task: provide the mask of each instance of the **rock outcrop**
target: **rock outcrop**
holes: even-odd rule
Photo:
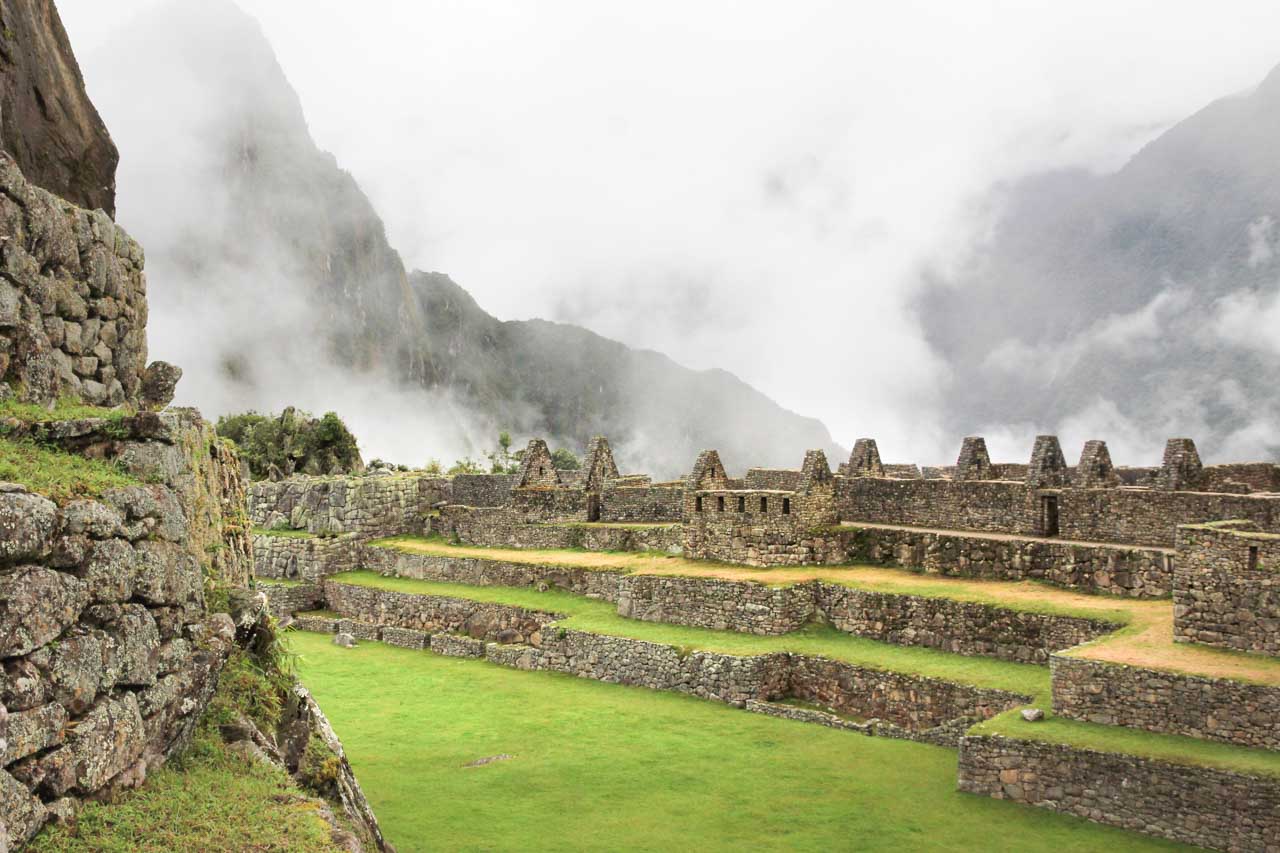
[[[94,105],[87,96],[81,73],[53,0],[0,0],[0,143],[33,183],[87,210],[101,209],[114,217],[115,203],[115,172],[119,158],[117,149]]]

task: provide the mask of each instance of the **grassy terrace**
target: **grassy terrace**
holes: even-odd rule
[[[633,573],[743,580],[782,586],[814,579],[879,592],[950,598],[1036,612],[1101,619],[1126,626],[1104,638],[1072,651],[1083,657],[1183,673],[1280,686],[1280,659],[1173,642],[1173,607],[1165,600],[1111,598],[1076,593],[1040,583],[979,580],[942,577],[903,569],[866,566],[809,567],[761,569],[674,557],[658,553],[593,552],[572,550],[528,550],[454,545],[437,538],[395,537],[371,544],[410,553]]]
[[[1280,778],[1280,752],[1234,746],[1182,736],[1161,734],[1126,728],[1069,720],[1047,714],[1044,720],[1034,723],[1025,722],[1016,710],[995,717],[974,727],[970,734],[998,734],[1006,737],[1062,744],[1104,752],[1111,752],[1161,760],[1173,763],[1214,768],[1254,775]]]
[[[674,646],[684,650],[700,650],[745,655],[785,651],[828,657],[868,668],[915,674],[979,687],[1001,689],[1033,697],[1032,703],[1047,711],[1051,706],[1049,673],[1046,667],[961,655],[924,647],[899,646],[850,635],[826,626],[813,625],[782,636],[762,636],[634,620],[618,616],[613,604],[558,590],[542,592],[532,588],[482,587],[384,576],[371,572],[352,572],[331,577],[334,581],[413,594],[453,597],[567,614],[557,625],[565,628]],[[1102,751],[1120,752],[1186,764],[1280,777],[1280,753],[1068,720],[1048,715],[1043,722],[1026,723],[1016,709],[977,726],[973,733],[996,733],[1011,737],[1058,742]]]
[[[1048,697],[1049,679],[1047,668],[978,657],[968,657],[925,647],[898,646],[849,635],[828,627],[815,625],[783,636],[762,636],[636,620],[618,616],[614,604],[559,590],[540,592],[534,588],[482,587],[383,576],[373,572],[353,572],[333,576],[330,580],[414,594],[444,596],[523,607],[567,615],[557,625],[568,629],[629,638],[689,649],[748,655],[785,651],[824,656],[871,668],[904,672],[1034,696]]]
[[[552,673],[526,672],[371,643],[340,650],[322,636],[295,632],[288,641],[300,656],[298,671],[334,725],[389,840],[403,850],[703,850],[820,851],[858,849],[888,851],[1010,850],[1073,853],[1110,849],[1140,851],[1189,849],[1042,810],[957,793],[955,752],[933,746],[876,738],[750,713],[686,696],[608,684]],[[506,758],[475,767],[478,760],[497,756]]]

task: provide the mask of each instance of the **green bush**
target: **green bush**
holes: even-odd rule
[[[329,412],[319,419],[289,406],[278,416],[260,414],[254,411],[221,417],[215,426],[220,436],[234,440],[254,479],[263,479],[272,475],[273,470],[284,477],[294,473],[317,474],[356,473],[364,469],[355,437],[336,413]]]

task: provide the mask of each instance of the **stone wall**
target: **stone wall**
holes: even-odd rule
[[[744,657],[699,651],[685,653],[671,646],[623,638],[553,628],[544,632],[538,647],[490,645],[485,652],[489,660],[499,664],[527,670],[552,670],[599,681],[681,692],[741,706],[748,700],[785,695],[787,679],[787,654],[778,654]]]
[[[656,526],[612,526],[608,523],[592,524],[581,523],[531,524],[524,522],[508,508],[478,508],[456,505],[443,507],[439,516],[431,520],[431,531],[468,545],[530,549],[581,549],[595,551],[643,551],[654,550],[677,552],[681,549],[682,531],[679,524]]]
[[[800,470],[751,468],[746,473],[744,480],[745,487],[750,490],[762,490],[795,491],[800,483]]]
[[[790,697],[819,705],[846,716],[884,720],[912,732],[927,731],[961,718],[973,722],[987,719],[1030,701],[1032,697],[1022,696],[1005,691],[979,688],[912,674],[865,668],[837,660],[794,654],[790,656],[788,693]]]
[[[798,630],[814,618],[814,597],[812,584],[775,587],[757,583],[714,579],[651,575],[628,575],[619,586],[618,614],[634,619],[766,635],[778,635]]]
[[[343,617],[379,626],[388,626],[423,631],[433,635],[438,633],[461,634],[477,639],[510,643],[535,642],[542,627],[557,618],[556,614],[517,607],[448,597],[405,593],[337,582],[330,580],[324,582],[325,599],[329,608]]]
[[[358,541],[354,535],[336,536],[286,536],[269,533],[254,533],[253,538],[254,574],[257,578],[272,579],[316,581],[328,576],[357,568]]]
[[[208,701],[235,638],[235,626],[225,614],[210,616],[205,609],[205,583],[237,587],[247,580],[249,561],[237,459],[191,412],[176,412],[103,423],[97,420],[49,424],[38,428],[47,443],[119,461],[124,468],[150,484],[111,490],[99,500],[73,500],[61,507],[14,484],[0,484],[0,721],[7,719],[7,743],[0,772],[0,800],[11,843],[24,844],[52,813],[69,813],[79,799],[138,784],[185,742]]]
[[[836,496],[838,516],[844,521],[938,529],[986,532],[1030,536],[1046,535],[1041,500],[1049,496],[1057,499],[1060,539],[1173,548],[1177,526],[1231,518],[1253,520],[1263,531],[1280,531],[1280,496],[1156,490],[1151,488],[1030,489],[1023,482],[986,480],[901,480],[878,477],[837,477]]]
[[[953,530],[966,530],[1033,535],[1038,533],[1034,518],[1030,517],[1027,487],[1022,483],[1007,481],[967,481],[932,479],[909,480],[859,476],[838,479],[836,487],[837,511],[841,520]]]
[[[843,561],[891,565],[954,577],[1006,580],[1036,580],[1083,592],[1144,598],[1168,596],[1171,592],[1173,565],[1172,555],[1160,549],[1096,545],[1085,545],[1034,538],[1001,538],[938,533],[928,530],[885,527],[852,527],[841,533]]]
[[[0,263],[4,264],[0,287],[0,382],[24,401],[46,404],[71,395],[93,404],[115,405],[140,401],[147,350],[145,335],[147,312],[143,251],[104,211],[86,211],[28,183],[10,155],[0,152]]]
[[[1201,677],[1102,662],[1055,654],[1051,659],[1054,711],[1059,716],[1089,722],[1135,728],[1280,751],[1280,687]]]
[[[504,506],[510,503],[510,493],[517,479],[516,475],[501,475],[487,474],[467,475],[452,476],[452,491],[448,498],[451,503],[474,507],[487,507]]]
[[[1244,651],[1280,655],[1280,535],[1258,533],[1253,524],[1238,522],[1180,527],[1173,585],[1175,610],[1174,639],[1178,642],[1192,642]]]
[[[579,489],[554,487],[517,487],[512,490],[510,508],[511,513],[522,523],[540,523],[564,521],[589,521],[589,503],[599,498]]]
[[[275,584],[259,582],[255,588],[266,595],[270,614],[275,618],[282,621],[296,613],[318,609],[325,603],[325,594],[320,583]]]
[[[607,482],[600,496],[600,520],[604,522],[680,522],[682,515],[684,483],[667,483],[635,485],[627,485],[623,483]]]
[[[701,651],[685,652],[671,646],[551,627],[544,631],[538,647],[489,644],[485,654],[492,663],[528,670],[550,670],[596,680],[685,693],[779,716],[832,724],[835,718],[866,734],[879,734],[954,746],[965,727],[1030,700],[1026,697],[905,674],[868,669],[841,662],[789,653],[743,656]],[[795,698],[820,707],[813,709],[771,705],[775,700]]]
[[[1090,619],[1008,609],[982,603],[866,591],[833,584],[815,583],[814,587],[818,612],[838,630],[895,644],[926,646],[964,655],[988,656],[1017,662],[1046,663],[1050,654],[1102,636],[1119,628],[1118,624]]]
[[[364,546],[361,550],[361,563],[367,570],[408,578],[481,586],[505,586],[522,587],[543,585],[556,587],[578,594],[616,602],[621,594],[621,587],[626,581],[627,573],[610,571],[470,558],[461,558],[409,553],[387,548]]]
[[[965,736],[960,743],[959,786],[961,791],[1042,807],[1107,824],[1216,850],[1270,853],[1276,849],[1280,833],[1280,779],[1253,776],[1111,753],[1103,753],[1061,745],[991,736]]]
[[[448,478],[421,474],[398,474],[378,476],[293,477],[279,482],[265,481],[254,483],[249,492],[249,515],[254,525],[263,528],[283,528],[330,536],[349,534],[364,539],[410,534],[419,536],[426,529],[428,516],[439,503],[449,500],[452,486]]]

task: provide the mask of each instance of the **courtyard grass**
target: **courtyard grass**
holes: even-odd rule
[[[752,655],[786,651],[828,657],[866,667],[907,673],[1022,694],[1047,702],[1050,675],[1046,667],[951,653],[927,647],[902,646],[854,636],[823,625],[811,625],[789,634],[766,636],[629,619],[617,614],[615,604],[556,589],[541,591],[531,587],[484,587],[384,576],[367,570],[334,575],[328,580],[412,594],[443,596],[522,607],[566,615],[556,627],[658,643],[688,650],[704,650],[739,655]]]
[[[1150,851],[1188,848],[1057,814],[957,792],[955,751],[932,746],[864,736],[742,711],[691,697],[607,684],[551,673],[534,673],[371,643],[340,650],[326,636],[295,633],[288,640],[299,656],[299,673],[334,725],[389,840],[401,850],[485,850],[917,851],[996,850],[1066,853],[1112,849]],[[464,766],[498,754],[512,757],[480,766]]]

